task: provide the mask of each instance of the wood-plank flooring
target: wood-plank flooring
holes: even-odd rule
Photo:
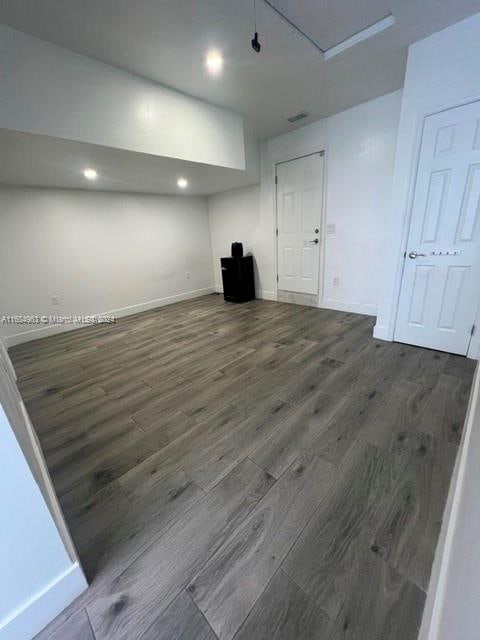
[[[213,295],[123,318],[112,325],[95,326],[15,347],[10,351],[19,379],[19,386],[34,424],[73,537],[92,586],[37,638],[45,640],[414,640],[417,636],[448,488],[463,425],[474,366],[465,358],[372,339],[372,317],[264,301],[235,305]]]

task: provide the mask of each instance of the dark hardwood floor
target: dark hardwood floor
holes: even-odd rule
[[[372,339],[372,317],[263,301],[234,305],[212,295],[121,319],[114,325],[92,327],[16,347],[10,351],[19,379],[21,391],[38,434],[76,546],[91,583],[90,589],[39,636],[43,640],[410,640],[416,639],[449,483],[461,434],[475,364],[461,357]]]

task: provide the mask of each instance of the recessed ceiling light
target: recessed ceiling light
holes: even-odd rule
[[[95,180],[98,176],[97,171],[93,169],[89,168],[86,168],[83,173],[84,177],[90,180]]]
[[[188,186],[188,181],[184,178],[182,177],[177,180],[177,184],[179,188],[184,189]]]
[[[210,50],[206,56],[206,65],[207,69],[211,75],[218,75],[222,71],[224,62],[221,53],[217,50]]]

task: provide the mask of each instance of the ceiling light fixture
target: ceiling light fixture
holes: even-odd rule
[[[97,171],[91,168],[88,168],[83,171],[83,173],[84,177],[90,180],[95,180],[98,176]]]
[[[254,36],[252,40],[251,41],[251,45],[253,49],[256,53],[259,53],[261,49],[261,45],[259,41],[258,36],[256,20],[256,0],[253,0],[254,20]]]
[[[179,188],[184,189],[188,186],[188,181],[184,178],[182,177],[177,180],[177,184]]]
[[[392,14],[382,19],[365,28],[336,45],[328,49],[324,53],[324,59],[327,60],[335,56],[361,42],[368,39],[392,26],[396,23],[396,19]]]
[[[207,69],[211,75],[216,75],[220,74],[223,68],[224,63],[223,58],[221,54],[218,50],[211,50],[207,54],[205,59]]]

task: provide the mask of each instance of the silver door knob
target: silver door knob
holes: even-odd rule
[[[424,257],[427,255],[422,253],[418,253],[415,251],[411,251],[408,255],[410,259],[415,259],[418,257]]]

